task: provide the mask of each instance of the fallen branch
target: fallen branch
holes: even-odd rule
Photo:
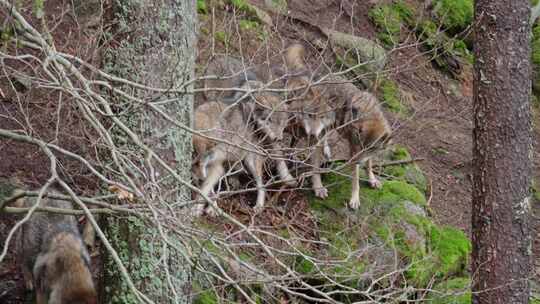
[[[125,208],[121,207],[111,204],[103,202],[93,198],[85,197],[78,197],[84,203],[97,206],[102,207],[101,209],[90,209],[93,210],[104,210],[106,209],[111,211],[111,213],[120,213],[122,212],[127,213],[138,214],[142,211],[141,208],[133,209]],[[8,206],[19,199],[26,197],[36,197],[39,195],[39,191],[17,191],[16,193],[4,200],[0,202],[0,206],[5,206],[4,209],[0,208],[0,211],[6,211],[6,213],[20,213],[18,212],[7,212]],[[68,195],[64,195],[48,193],[43,194],[43,198],[49,198],[68,201],[74,201],[72,197]],[[116,195],[102,197],[105,198],[116,198]],[[14,208],[21,209],[25,208],[10,207],[12,208],[8,210],[14,210]],[[95,212],[98,213],[105,213],[103,212]]]
[[[58,214],[69,215],[84,215],[86,214],[83,210],[69,209],[50,207],[37,207],[34,212],[46,212]],[[9,207],[4,207],[3,213],[17,214],[21,213],[25,213],[31,210],[33,208],[27,207],[29,208]],[[98,214],[117,214],[118,212],[110,209],[104,208],[97,208],[93,209],[89,209],[91,213]]]
[[[424,158],[415,158],[411,159],[401,160],[385,162],[383,163],[373,164],[374,167],[382,167],[398,165],[407,164],[416,162],[423,161],[426,159]],[[365,165],[362,166],[365,167]]]

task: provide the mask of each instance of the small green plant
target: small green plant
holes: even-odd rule
[[[287,1],[288,0],[272,0],[272,6],[277,9],[281,11],[286,11],[288,6]]]
[[[220,31],[216,31],[218,32],[215,32],[214,36],[216,40],[222,43],[226,46],[230,45],[229,44],[229,36],[226,32]]]
[[[208,9],[205,0],[197,0],[197,11],[202,14],[206,14],[208,13]]]
[[[215,304],[219,303],[218,297],[217,296],[213,290],[206,290],[201,292],[194,297],[193,303],[196,304]]]
[[[390,111],[404,114],[408,114],[407,108],[402,104],[401,100],[401,96],[399,86],[393,81],[389,79],[383,79],[380,85],[380,89],[384,103],[384,106],[388,108]]]
[[[414,11],[403,2],[400,1],[392,4],[385,4],[379,5],[372,9],[368,14],[371,19],[382,32],[379,33],[378,37],[382,42],[391,47],[399,42],[399,38],[402,30],[402,27],[412,23]]]
[[[247,31],[256,29],[259,27],[259,23],[255,21],[247,20],[240,20],[239,22],[239,26],[241,30]]]
[[[34,0],[33,9],[34,15],[35,13],[36,18],[41,19],[44,15],[44,0]]]
[[[473,0],[436,0],[434,4],[434,11],[437,16],[446,29],[448,29],[451,34],[455,34],[460,32],[466,29],[472,22],[474,17],[473,4]]]
[[[245,0],[230,0],[231,4],[238,10],[249,14],[254,14],[253,9],[249,3]]]

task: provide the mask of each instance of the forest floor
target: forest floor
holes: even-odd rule
[[[395,141],[408,148],[414,158],[424,158],[419,164],[429,179],[430,191],[428,199],[432,214],[438,223],[458,227],[470,235],[471,227],[471,179],[473,111],[472,104],[472,72],[470,67],[465,68],[458,80],[435,68],[430,61],[408,37],[404,37],[400,47],[390,52],[387,68],[389,77],[399,85],[403,102],[412,110],[410,115],[388,114],[396,134]],[[268,54],[276,54],[292,41],[300,41],[307,45],[316,40],[325,38],[317,30],[300,20],[371,39],[376,38],[376,29],[367,15],[374,1],[363,1],[349,10],[338,1],[322,0],[299,0],[289,3],[290,18],[272,14],[273,27],[264,32],[265,40],[262,44],[259,30],[240,30],[233,9],[209,11],[201,17],[201,26],[199,63],[204,63],[213,53],[228,53],[244,56],[255,62],[265,61]],[[46,94],[39,90],[30,90],[22,95],[26,97],[25,108],[21,108],[1,74],[0,79],[0,89],[6,93],[0,100],[0,128],[12,130],[26,128],[29,121],[33,127],[33,132],[48,141],[57,140],[74,151],[89,151],[85,130],[77,125],[77,116],[67,108],[61,113],[56,113],[57,94]],[[78,55],[94,63],[99,63],[99,49],[95,48],[101,38],[99,28],[93,27],[88,28],[77,22],[72,13],[65,9],[72,2],[67,0],[44,1],[46,17],[57,24],[52,33],[57,48],[68,52],[76,50]],[[40,186],[48,177],[48,159],[34,146],[2,140],[0,144],[0,178],[14,178],[31,187]],[[0,303],[22,303],[25,297],[22,279],[11,242],[7,260],[0,265]],[[74,162],[63,159],[63,171],[73,176],[70,182],[81,193],[89,192],[96,187],[83,168]],[[310,219],[302,212],[302,208],[307,208],[302,193],[287,193],[269,200],[286,204],[294,201],[294,212],[286,215],[287,219],[303,217],[298,223],[309,223]],[[533,202],[534,249],[537,274],[540,270],[538,262],[540,254],[540,201]],[[227,199],[228,210],[246,221],[250,220],[250,212],[246,197],[242,196],[237,199]],[[535,124],[534,172],[536,181],[540,183],[540,119],[538,113],[534,116]],[[12,216],[1,214],[0,219],[0,242],[2,246],[15,220]],[[54,116],[71,117],[57,132]],[[260,217],[270,219],[267,215],[275,209],[271,207]],[[234,33],[218,39],[216,33]],[[327,55],[323,55],[325,62],[334,61]],[[312,57],[309,61],[313,64],[320,59]],[[279,225],[271,220],[263,224]],[[255,5],[263,0],[251,0]],[[309,53],[316,51],[314,46]],[[22,13],[30,14],[29,10]]]

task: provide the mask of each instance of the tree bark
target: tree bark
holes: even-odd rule
[[[119,40],[115,47],[105,51],[105,68],[110,73],[152,87],[178,90],[181,86],[194,77],[197,35],[197,17],[195,0],[168,0],[164,1],[136,0],[115,1],[114,12],[117,26],[114,37]],[[182,242],[165,226],[157,227],[155,223],[161,219],[156,216],[151,223],[135,218],[107,218],[107,235],[123,261],[136,288],[155,303],[191,303],[191,272],[183,256],[188,256]],[[146,146],[151,147],[184,181],[191,182],[191,135],[144,106],[115,96],[126,108],[121,109],[124,123],[137,133]],[[185,213],[174,203],[190,201],[192,193],[139,149],[126,145],[119,145],[136,168],[129,173],[138,183],[139,188],[144,189],[146,202],[162,214],[186,223]],[[159,93],[149,90],[134,90],[130,88],[129,92],[147,102],[167,101],[158,107],[177,122],[188,126],[192,126],[193,96],[188,94]],[[140,299],[135,296],[121,277],[111,261],[105,269],[106,296],[102,301],[108,303],[139,303]],[[125,142],[123,132],[113,128],[112,132],[119,143]]]
[[[530,7],[528,0],[475,0],[476,41],[474,45],[475,59],[474,90],[474,105],[473,196],[472,232],[473,242],[472,264],[473,282],[473,303],[528,303],[529,293],[528,279],[531,267],[531,243],[528,219],[529,215],[529,191],[532,159],[531,116],[529,101],[531,89],[530,40],[530,27],[529,23]]]

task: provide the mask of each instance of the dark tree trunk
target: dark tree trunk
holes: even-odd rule
[[[532,157],[531,125],[529,101],[531,88],[529,0],[475,0],[476,39],[475,45],[474,106],[474,163],[472,232],[473,236],[473,254],[472,258],[473,278],[473,293],[473,303],[493,304],[498,303],[528,303],[529,293],[528,281],[531,265],[530,235],[528,222],[529,210],[529,191]]]

